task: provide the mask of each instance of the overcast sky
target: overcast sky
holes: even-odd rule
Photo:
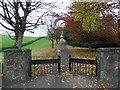
[[[57,10],[55,10],[55,12],[60,13],[60,12],[64,12],[65,13],[65,12],[68,12],[68,6],[70,6],[71,2],[72,2],[72,0],[42,0],[47,2],[58,2],[61,3],[59,7],[61,8],[59,10],[57,9]],[[43,25],[39,26],[39,28],[33,30],[34,33],[27,32],[27,31],[24,33],[24,36],[37,36],[38,38],[39,36],[46,36],[47,35],[47,29],[46,29],[46,26]],[[7,34],[6,31],[2,26],[0,26],[0,34],[4,35],[4,34]],[[112,1],[115,2],[115,1],[119,1],[119,0],[93,0],[93,1]],[[88,0],[78,0],[78,1],[88,1]],[[35,0],[32,0],[32,1],[35,1]],[[13,33],[12,35],[14,35]],[[90,0],[89,0],[90,1]]]
[[[63,12],[64,13],[68,11],[68,6],[70,5],[71,1],[72,0],[44,0],[42,1],[49,2],[56,2],[61,3],[59,7],[61,8],[58,10],[56,10],[54,11],[58,13]],[[36,37],[42,36],[46,36],[47,35],[47,31],[46,26],[42,25],[40,26],[36,29],[33,30],[34,33],[31,33],[27,31],[24,33],[24,36],[38,36]],[[1,26],[0,27],[0,34],[3,35],[7,34],[6,31],[6,29]],[[13,34],[15,33],[11,34],[11,35],[15,35]],[[33,1],[34,1],[35,0],[33,0]]]

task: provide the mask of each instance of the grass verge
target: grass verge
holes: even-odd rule
[[[70,51],[71,52],[73,57],[75,57],[85,59],[90,59],[95,60],[96,58],[96,50],[94,49],[85,48],[79,47],[75,47],[68,45],[67,46],[67,47]]]
[[[35,50],[32,50],[32,57],[33,61],[35,59],[48,59],[49,58],[50,59],[54,57],[56,50],[58,46],[56,44],[54,48],[53,48],[50,46],[49,46]]]

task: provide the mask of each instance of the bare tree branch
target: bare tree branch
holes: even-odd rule
[[[11,39],[14,40],[15,40],[15,37],[12,37],[9,32],[6,31],[6,32]]]
[[[57,7],[56,4],[56,2],[52,3],[47,3],[41,0],[36,2],[29,2],[27,1],[23,2],[20,0],[18,2],[12,1],[14,2],[7,0],[7,2],[4,2],[0,1],[0,9],[2,9],[2,12],[0,12],[0,16],[1,20],[5,21],[4,22],[0,22],[1,25],[8,30],[13,31],[14,31],[15,35],[15,47],[20,48],[21,48],[22,41],[23,37],[25,31],[30,31],[31,33],[31,30],[36,29],[40,24],[41,26],[41,22],[40,22],[42,18],[47,16],[49,15],[48,13],[52,12],[52,9]],[[11,27],[11,28],[6,26],[5,23],[9,24]],[[35,15],[31,15],[34,14],[36,13],[40,14],[38,16],[37,14]],[[31,18],[30,16],[31,16],[32,16]],[[33,16],[35,16],[34,18]]]
[[[21,7],[23,11],[25,11],[25,7],[24,9],[22,2],[19,2]]]
[[[0,26],[1,25],[5,28],[11,31],[14,31],[14,29],[9,28],[0,22]]]

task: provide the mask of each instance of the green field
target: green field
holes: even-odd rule
[[[31,44],[24,46],[21,48],[28,49],[36,49],[47,46],[51,44],[51,41],[47,38],[44,38],[40,39],[36,41]],[[14,44],[14,40],[10,39],[9,36],[0,36],[1,39],[2,37],[2,40],[0,40],[0,43],[3,43],[1,44],[0,45],[0,48],[12,47]],[[24,37],[23,39],[23,43],[21,44],[24,44],[34,40],[38,38],[39,37]]]
[[[35,49],[44,48],[42,47],[50,46],[51,45],[51,41],[47,38],[42,38],[34,42],[33,43],[22,47],[24,49],[33,49],[31,50]],[[0,49],[2,46],[2,48],[5,47],[12,47],[10,46],[14,45],[14,40],[12,40],[7,36],[0,36],[1,39],[2,37],[2,40],[0,40],[0,43],[3,43],[0,45]],[[23,41],[23,45],[25,43],[27,43],[38,38],[39,37],[24,37]],[[0,56],[2,56],[3,52],[0,52]]]
[[[0,42],[1,43],[3,44],[0,44],[0,48],[3,48],[10,47],[14,46],[14,43],[15,41],[9,38],[11,37],[4,35],[2,36],[0,36],[1,39]],[[23,40],[23,44],[27,43],[38,38],[39,37],[24,37]]]
[[[26,49],[36,49],[44,47],[49,46],[51,45],[51,41],[47,38],[43,38],[31,44],[27,45],[21,48]]]

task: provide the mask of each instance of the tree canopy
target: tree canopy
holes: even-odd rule
[[[15,34],[15,47],[20,49],[21,47],[23,36],[25,31],[29,31],[32,32],[31,30],[35,29],[36,28],[40,25],[41,25],[41,19],[44,17],[51,15],[53,7],[54,8],[56,8],[56,2],[51,3],[45,2],[41,0],[38,0],[34,2],[29,1],[31,0],[23,1],[21,0],[17,1],[15,0],[11,1],[7,0],[6,2],[0,1],[0,20],[1,18],[0,25],[2,26],[8,30],[13,31]]]
[[[86,39],[88,38],[89,43],[91,43],[91,40],[106,40],[111,41],[119,45],[120,45],[120,40],[119,36],[118,23],[116,19],[118,16],[115,10],[119,8],[119,4],[117,3],[99,2],[81,2],[75,1],[77,2],[73,2],[70,7],[70,11],[67,16],[58,18],[58,20],[64,20],[65,25],[65,29],[66,35],[68,39],[77,40],[81,40],[85,38]]]
[[[109,4],[106,2],[74,2],[71,7],[73,13],[72,13],[76,21],[77,20],[81,20],[83,21],[82,26],[82,27],[84,30],[89,32],[90,31],[94,31],[98,29],[99,28],[104,26],[102,22],[100,22],[100,18],[103,17],[104,17],[110,14],[114,15],[113,11],[112,10],[113,6],[115,9],[117,6],[115,3]]]

